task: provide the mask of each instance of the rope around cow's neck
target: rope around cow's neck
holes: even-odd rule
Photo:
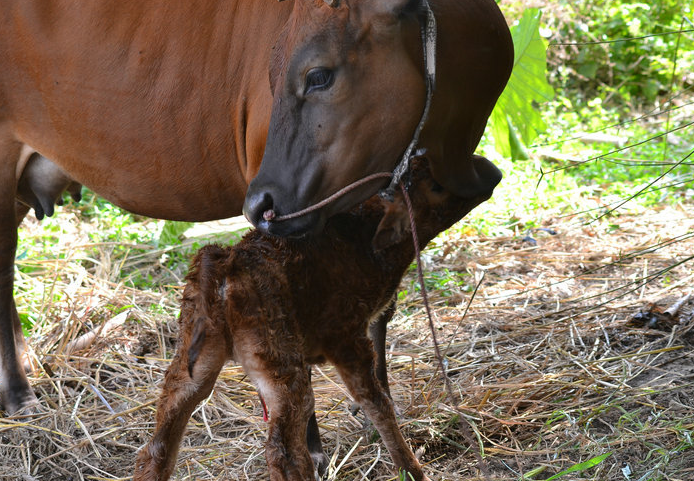
[[[426,16],[424,22],[422,22],[420,30],[424,60],[425,73],[425,82],[426,92],[425,103],[421,117],[415,129],[413,136],[400,161],[393,171],[393,177],[389,186],[382,192],[382,196],[391,198],[396,188],[409,169],[411,160],[418,155],[417,149],[419,142],[419,137],[428,118],[436,82],[436,55],[437,25],[435,16],[427,0],[423,0],[421,5],[425,8]]]

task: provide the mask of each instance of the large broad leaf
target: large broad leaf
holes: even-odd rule
[[[491,128],[497,151],[506,157],[517,158],[528,158],[522,143],[528,145],[547,127],[536,105],[551,100],[555,93],[546,80],[546,43],[539,34],[539,27],[541,12],[534,7],[525,11],[519,23],[511,27],[511,31],[515,50],[513,71],[508,83],[497,103],[491,117]],[[514,128],[520,135],[516,135]]]

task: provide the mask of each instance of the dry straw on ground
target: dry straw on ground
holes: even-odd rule
[[[667,208],[632,217],[622,216],[612,232],[607,221],[588,226],[565,219],[546,219],[546,228],[503,238],[480,238],[458,228],[439,238],[424,255],[439,338],[446,355],[448,372],[462,404],[453,407],[445,396],[421,302],[411,274],[404,280],[398,313],[389,329],[389,367],[392,389],[405,436],[421,454],[430,478],[437,480],[485,479],[473,451],[482,452],[491,480],[544,479],[582,461],[610,451],[611,455],[596,468],[561,478],[613,480],[694,479],[694,404],[693,299],[684,297],[693,289],[694,216],[687,209]],[[21,261],[36,272],[17,276],[20,310],[33,309],[43,321],[30,340],[37,368],[30,378],[46,413],[33,419],[0,418],[0,479],[16,480],[129,480],[136,452],[151,436],[159,383],[172,356],[176,333],[177,287],[162,286],[160,292],[132,289],[116,281],[122,268],[130,262],[171,283],[180,273],[165,272],[159,263],[162,252],[154,250],[137,258],[114,255],[117,245],[90,245],[80,229],[61,240],[61,261]],[[263,451],[265,427],[257,394],[238,366],[225,368],[211,397],[194,413],[180,454],[175,480],[267,480]],[[314,378],[318,417],[326,450],[332,458],[328,480],[393,480],[388,453],[361,414],[351,414],[349,396],[330,366],[319,367]],[[473,440],[464,436],[457,418],[460,411],[470,425]],[[26,237],[40,227],[30,221],[23,232]],[[482,280],[465,317],[472,290]]]

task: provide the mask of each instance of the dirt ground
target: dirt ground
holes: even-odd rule
[[[492,480],[545,479],[587,460],[610,453],[597,467],[563,475],[564,480],[694,480],[694,336],[693,259],[694,215],[690,207],[671,207],[589,224],[569,218],[545,218],[541,228],[496,238],[479,237],[461,224],[436,240],[423,257],[438,338],[457,400],[446,395],[413,270],[403,282],[397,315],[389,327],[388,360],[393,395],[405,436],[418,452],[432,480]],[[113,259],[114,246],[87,246],[92,264],[74,260],[88,243],[84,237],[61,238],[64,260],[41,263],[35,274],[20,274],[18,288],[48,279],[44,298],[31,304],[46,322],[30,339],[37,368],[30,377],[45,412],[33,419],[0,417],[0,480],[129,480],[136,453],[152,434],[158,388],[175,348],[178,287],[164,284],[158,292],[128,288],[109,273],[124,263]],[[229,365],[222,373],[213,393],[192,416],[174,480],[268,479],[263,453],[265,430],[259,398],[239,367]],[[351,414],[349,396],[329,365],[313,371],[318,416],[326,451],[332,460],[327,480],[394,480],[389,454],[361,413]],[[160,252],[138,260],[155,273],[163,271]],[[97,334],[92,343],[69,344],[89,332]],[[29,221],[24,234],[42,227]],[[19,308],[30,301],[19,295]],[[54,290],[65,293],[56,300]]]

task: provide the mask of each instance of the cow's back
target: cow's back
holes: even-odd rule
[[[277,2],[216,1],[177,2],[128,0],[85,2],[50,0],[5,0],[0,17],[0,123],[7,124],[15,137],[52,159],[77,180],[125,208],[148,216],[196,220],[216,218],[239,213],[248,180],[254,175],[262,157],[271,104],[267,70],[271,48],[291,7]]]

